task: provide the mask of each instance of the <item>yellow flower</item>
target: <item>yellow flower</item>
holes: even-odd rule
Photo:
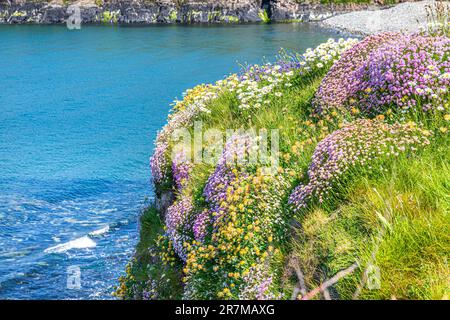
[[[449,130],[445,127],[440,127],[439,130],[443,133],[445,133]]]
[[[450,121],[450,114],[446,114],[445,116],[444,114],[444,118],[446,121]]]
[[[383,120],[385,119],[385,116],[381,114],[376,117],[377,119],[382,121]]]
[[[410,122],[407,122],[407,126],[410,128],[414,128],[416,125],[416,123],[412,121],[408,121]]]
[[[358,114],[359,112],[360,111],[356,108],[354,107],[351,108],[351,113],[354,114]]]

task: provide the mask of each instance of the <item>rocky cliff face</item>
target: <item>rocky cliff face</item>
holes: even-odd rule
[[[67,0],[53,0],[49,2],[38,0],[33,1],[27,0],[0,0],[0,23],[7,24],[27,23],[48,24],[57,24],[64,23],[68,20],[85,24],[109,23],[118,24],[190,23],[223,23],[258,22],[262,20],[260,14],[262,8],[268,9],[273,21],[319,21],[334,15],[359,9],[367,9],[368,5],[351,6],[347,5],[333,6],[298,4],[293,0],[176,0],[78,0],[74,2]]]

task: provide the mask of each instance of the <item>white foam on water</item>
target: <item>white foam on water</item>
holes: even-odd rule
[[[117,210],[116,208],[113,208],[109,209],[92,209],[92,212],[99,215],[111,213],[116,212]]]
[[[107,233],[110,229],[110,227],[108,226],[106,226],[102,228],[89,233],[90,236],[97,236]]]
[[[94,242],[89,236],[85,236],[62,244],[61,244],[48,248],[43,251],[46,253],[62,253],[72,249],[78,249],[91,248],[96,247],[96,242]]]

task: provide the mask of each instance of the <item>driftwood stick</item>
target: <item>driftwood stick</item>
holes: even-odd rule
[[[301,293],[303,297],[303,295],[307,294],[306,285],[305,286],[304,276],[302,272],[298,266],[297,264],[295,267],[295,270],[299,281],[299,285],[300,293]]]
[[[323,295],[325,300],[332,300],[329,292],[327,288],[326,287],[323,291]]]
[[[294,287],[291,297],[291,300],[297,300],[297,298],[300,293],[300,288],[296,286],[297,287]]]
[[[293,258],[295,259],[292,259],[290,264],[291,266],[294,270],[297,276],[298,280],[298,286],[295,287],[292,294],[291,298],[292,300],[296,300],[297,298],[299,293],[303,296],[307,294],[307,291],[305,283],[304,276],[299,266],[297,259]]]
[[[358,267],[358,263],[354,263],[348,268],[339,272],[331,278],[322,283],[319,287],[317,287],[302,297],[302,300],[308,300],[312,298],[318,294],[318,293],[322,292],[339,281],[342,278],[354,272],[354,270]]]

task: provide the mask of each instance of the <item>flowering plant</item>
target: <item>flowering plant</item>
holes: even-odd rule
[[[265,99],[268,95],[273,93],[277,97],[281,97],[282,93],[278,89],[280,86],[291,87],[293,78],[297,75],[307,75],[313,73],[318,73],[322,70],[327,70],[334,62],[339,60],[342,54],[358,42],[358,40],[352,38],[345,40],[341,38],[337,41],[331,38],[326,42],[321,44],[314,49],[308,48],[304,54],[300,55],[293,55],[285,52],[281,52],[279,61],[274,64],[253,65],[245,69],[241,74],[239,78],[240,82],[237,85],[236,90],[240,104],[239,108],[245,110],[254,108],[259,109],[263,104],[268,104],[269,100]]]
[[[306,207],[310,199],[317,198],[319,202],[323,202],[330,193],[334,185],[348,175],[350,170],[360,167],[365,167],[370,169],[376,164],[376,160],[392,157],[408,151],[414,151],[430,143],[428,137],[431,133],[412,122],[404,124],[399,123],[393,124],[387,124],[380,120],[361,119],[347,125],[329,135],[316,146],[308,172],[309,182],[304,185],[298,185],[290,196],[289,201],[296,210]]]
[[[357,89],[358,84],[352,76],[356,72],[358,71],[367,59],[369,54],[375,49],[384,44],[395,40],[401,35],[397,33],[382,33],[367,37],[363,40],[344,52],[340,60],[333,65],[323,80],[315,96],[313,103],[316,112],[321,113],[328,110],[342,107],[354,93]]]
[[[359,69],[348,78],[355,84],[355,93],[353,97],[364,112],[371,114],[383,112],[388,107],[398,108],[404,111],[418,107],[425,111],[433,109],[443,110],[448,107],[449,96],[448,91],[450,84],[450,39],[446,37],[436,37],[417,35],[405,35],[400,37],[394,42],[388,43],[373,51]]]
[[[285,226],[285,220],[282,216],[281,195],[274,190],[280,191],[286,189],[288,185],[285,179],[280,175],[270,176],[264,175],[260,168],[253,169],[248,165],[241,165],[235,162],[247,153],[252,144],[250,136],[231,137],[225,147],[223,153],[215,170],[208,180],[204,190],[204,196],[208,207],[198,216],[194,224],[195,240],[185,243],[187,254],[186,265],[184,269],[186,287],[185,298],[228,298],[237,297],[244,283],[243,278],[251,272],[250,268],[255,267],[259,259],[266,258],[274,249],[271,244],[281,233],[276,231]]]

